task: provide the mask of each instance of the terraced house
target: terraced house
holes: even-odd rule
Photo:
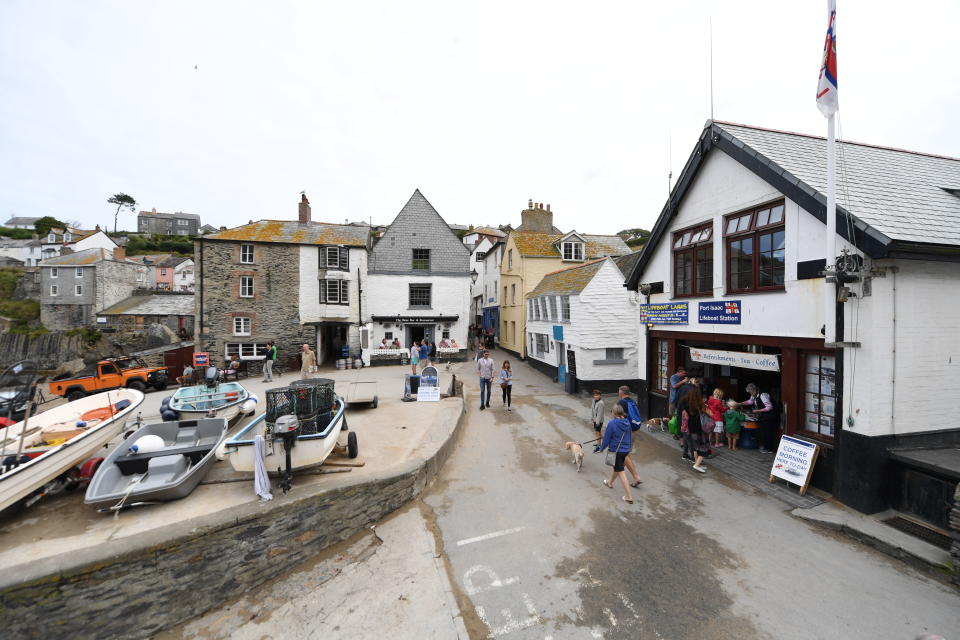
[[[360,355],[360,327],[369,317],[366,301],[367,252],[370,235],[368,226],[331,224],[311,221],[311,205],[304,194],[299,204],[297,220],[262,220],[200,237],[195,242],[196,341],[216,357],[228,358],[236,353],[243,360],[260,359],[265,353],[268,340],[277,341],[282,362],[293,367],[302,343],[307,343],[316,349],[320,361],[339,357],[345,345],[353,355]]]

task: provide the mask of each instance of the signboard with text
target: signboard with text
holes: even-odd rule
[[[780,371],[778,355],[774,354],[759,354],[746,352],[726,351],[697,348],[691,347],[689,351],[692,361],[725,366],[729,366],[776,372]]]
[[[799,485],[801,495],[805,495],[818,454],[818,445],[786,435],[782,437],[772,465],[770,479],[772,483],[776,477],[782,479],[789,483]]]
[[[689,323],[688,302],[680,302],[678,303],[644,304],[639,305],[640,319],[641,323],[660,325],[685,325]]]
[[[417,402],[438,402],[440,399],[440,391],[439,387],[424,387],[422,386],[418,388],[417,395]]]
[[[722,301],[700,302],[698,312],[698,320],[700,324],[741,324],[741,305],[740,300],[726,300]]]

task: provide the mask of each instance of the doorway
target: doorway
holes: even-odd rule
[[[412,345],[414,341],[419,342],[425,339],[429,340],[432,344],[434,341],[434,327],[431,325],[405,325],[405,334],[406,342],[404,346],[408,347]]]

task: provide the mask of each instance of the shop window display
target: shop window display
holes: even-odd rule
[[[832,438],[835,430],[837,395],[835,369],[835,356],[808,354],[805,359],[805,412],[803,430]]]

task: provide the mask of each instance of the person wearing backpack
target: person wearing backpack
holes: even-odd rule
[[[631,432],[635,432],[641,428],[643,423],[641,414],[638,406],[631,396],[629,386],[624,385],[619,387],[618,392],[619,398],[615,406],[621,407],[631,428]],[[634,481],[629,485],[636,488],[641,482],[634,462],[629,454],[625,457],[625,464]]]

